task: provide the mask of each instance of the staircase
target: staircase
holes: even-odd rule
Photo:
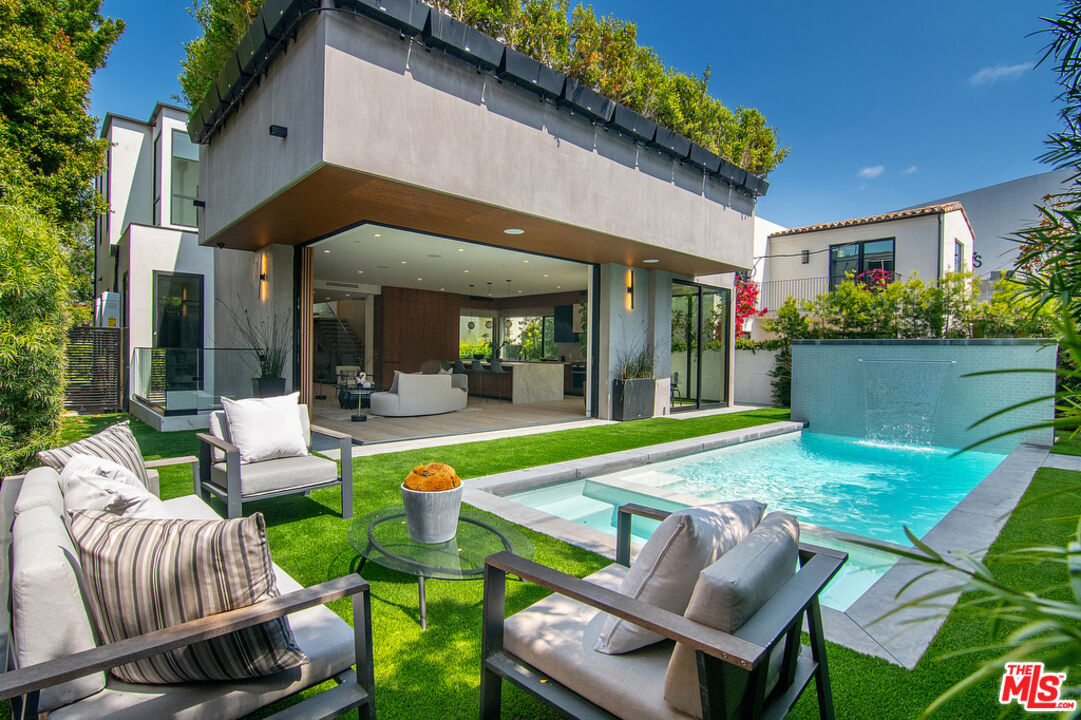
[[[364,365],[364,353],[362,341],[348,323],[333,315],[328,316],[324,315],[313,318],[313,378],[314,382],[336,383],[335,367],[341,365]]]

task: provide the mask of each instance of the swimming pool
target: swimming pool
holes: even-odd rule
[[[614,535],[618,505],[632,502],[674,511],[687,505],[657,495],[681,495],[715,501],[752,498],[768,504],[769,511],[782,510],[796,515],[802,523],[841,533],[908,545],[902,526],[908,525],[918,538],[927,532],[1006,457],[997,453],[967,452],[955,457],[953,450],[928,446],[890,445],[803,431],[714,450],[615,473],[513,493],[506,497],[527,506]],[[845,550],[851,557],[822,597],[825,605],[844,610],[894,564],[895,557],[838,540],[836,533],[814,535],[815,527],[802,536],[808,542]],[[636,517],[631,531],[641,542],[658,526],[656,522]],[[625,486],[638,486],[644,493]]]

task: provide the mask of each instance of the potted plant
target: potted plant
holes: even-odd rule
[[[253,351],[258,367],[259,376],[252,379],[252,391],[254,397],[271,397],[285,394],[285,382],[283,372],[288,353],[291,336],[289,318],[279,318],[273,313],[265,319],[254,322],[238,296],[237,307],[244,307],[242,314],[233,306],[218,299],[232,318],[240,336],[248,347]]]
[[[408,533],[412,541],[424,544],[440,544],[452,540],[455,536],[459,518],[462,493],[461,480],[452,467],[442,463],[431,463],[416,466],[402,484],[401,489]]]
[[[655,384],[652,354],[644,350],[622,361],[618,378],[613,381],[612,403],[613,407],[612,418],[621,421],[653,417],[655,404]]]

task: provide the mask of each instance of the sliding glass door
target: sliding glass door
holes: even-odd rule
[[[672,347],[671,402],[673,411],[728,405],[728,378],[730,303],[730,290],[677,280],[672,285]]]

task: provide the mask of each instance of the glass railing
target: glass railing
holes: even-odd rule
[[[255,352],[249,349],[224,348],[202,349],[156,348],[139,347],[134,349],[129,378],[132,396],[161,415],[177,415],[194,414],[221,408],[221,397],[244,398],[253,396],[253,379],[259,377],[259,366]]]

